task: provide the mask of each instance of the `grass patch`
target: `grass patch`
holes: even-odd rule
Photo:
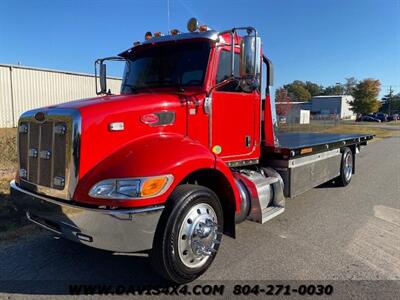
[[[17,157],[16,134],[16,128],[6,128],[4,129],[0,129],[0,171],[0,176],[4,173],[11,170],[15,170],[17,163]]]
[[[380,126],[384,125],[385,126],[387,125],[396,127],[397,126],[398,126],[400,130],[400,121],[382,122],[363,122],[347,121],[342,122],[346,125],[353,125],[358,126],[362,125],[365,126],[369,126],[373,127],[376,126]]]
[[[13,239],[23,234],[34,230],[35,226],[30,225],[22,213],[15,209],[11,201],[9,191],[9,182],[14,178],[17,166],[16,128],[7,128],[5,129],[0,129],[0,240],[9,239]]]

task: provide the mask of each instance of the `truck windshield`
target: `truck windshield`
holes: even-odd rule
[[[174,87],[181,88],[189,86],[202,86],[206,71],[210,49],[209,42],[181,43],[170,44],[158,46],[137,51],[137,53],[133,53],[131,57],[127,57],[121,89],[121,94],[129,94],[138,91],[136,90],[163,87]]]

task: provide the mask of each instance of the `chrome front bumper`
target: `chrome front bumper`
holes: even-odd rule
[[[76,242],[84,244],[96,248],[118,252],[136,252],[151,249],[156,228],[164,206],[159,206],[136,209],[125,209],[107,210],[86,208],[54,200],[31,192],[21,188],[13,180],[10,184],[11,194],[14,203],[18,209],[25,212],[28,219],[46,229],[56,234]]]

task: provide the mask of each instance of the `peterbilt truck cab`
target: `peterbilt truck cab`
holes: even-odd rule
[[[262,224],[284,212],[286,200],[322,183],[332,180],[343,186],[348,185],[355,170],[356,153],[373,137],[368,135],[336,135],[301,133],[280,134],[275,129],[269,91],[272,80],[272,63],[262,52],[263,46],[257,30],[252,27],[241,27],[219,32],[202,25],[194,18],[188,22],[188,33],[172,30],[169,35],[147,33],[145,39],[117,56],[96,60],[95,67],[97,97],[69,102],[28,111],[20,117],[18,125],[18,174],[10,184],[13,201],[29,220],[61,237],[92,247],[117,252],[145,252],[149,254],[154,269],[168,280],[177,283],[190,282],[205,272],[216,256],[224,234],[234,238],[236,225],[246,220]],[[110,60],[122,60],[125,64],[120,94],[114,95],[107,90],[106,63]],[[260,88],[266,86],[264,94]]]

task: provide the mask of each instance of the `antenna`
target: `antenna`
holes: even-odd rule
[[[168,35],[170,31],[170,2],[171,1],[167,0],[167,14],[168,30]]]

